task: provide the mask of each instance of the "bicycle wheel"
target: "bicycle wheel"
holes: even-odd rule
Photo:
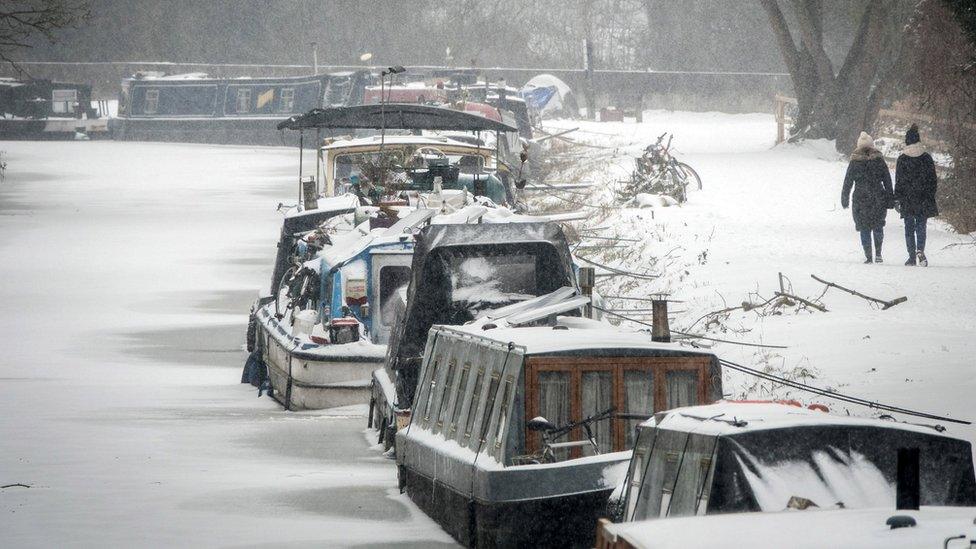
[[[688,186],[697,190],[702,190],[702,181],[699,175],[692,167],[685,163],[681,162],[677,162],[677,166],[684,174],[688,180]]]
[[[281,278],[275,297],[275,308],[276,318],[280,320],[291,305],[292,299],[290,295],[290,289],[295,273],[295,268],[291,267],[285,272]]]

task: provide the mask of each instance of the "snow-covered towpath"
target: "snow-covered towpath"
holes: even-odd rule
[[[363,411],[310,414],[287,413],[249,386],[240,385],[243,334],[249,303],[268,282],[281,216],[273,209],[279,201],[294,203],[298,157],[293,149],[101,142],[38,143],[3,142],[8,171],[0,187],[0,443],[0,486],[24,484],[0,489],[0,544],[7,547],[266,546],[354,546],[372,544],[428,547],[452,540],[397,491],[394,464],[371,448],[364,434]]]
[[[705,313],[757,299],[751,291],[770,299],[778,288],[778,272],[787,276],[798,296],[816,299],[825,287],[809,277],[813,274],[880,299],[908,296],[908,301],[883,312],[858,298],[832,289],[823,298],[829,313],[806,312],[760,317],[755,313],[733,312],[722,322],[731,331],[711,330],[712,337],[788,346],[785,350],[767,350],[718,344],[713,348],[720,356],[750,366],[769,367],[778,372],[811,371],[817,377],[804,379],[810,384],[931,413],[976,421],[972,399],[976,386],[976,247],[944,247],[970,239],[952,232],[940,221],[930,220],[927,250],[931,267],[907,267],[902,221],[894,211],[888,211],[884,250],[885,264],[866,266],[850,213],[840,207],[840,190],[847,165],[828,142],[774,147],[775,123],[771,114],[738,115],[647,111],[642,124],[557,121],[546,125],[557,128],[582,127],[569,137],[607,148],[590,150],[584,155],[609,157],[612,165],[582,174],[584,179],[607,182],[628,177],[635,157],[662,132],[674,132],[673,153],[701,173],[704,189],[680,207],[650,209],[624,209],[591,224],[611,226],[610,233],[639,238],[642,242],[604,257],[610,265],[664,273],[660,280],[635,284],[616,277],[602,286],[605,294],[643,295],[666,290],[678,301],[673,328],[686,329]],[[752,378],[726,373],[726,392],[739,396],[746,392],[752,398],[770,398]],[[951,434],[976,441],[976,427],[946,424]],[[842,412],[846,407],[802,393],[789,395],[807,402],[820,401]],[[670,253],[666,266],[650,266],[650,259]],[[870,410],[851,406],[851,414],[872,415]],[[633,302],[616,302],[616,307],[633,308]],[[703,320],[691,330],[701,333]]]

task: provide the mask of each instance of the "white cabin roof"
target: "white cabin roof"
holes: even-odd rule
[[[644,422],[641,427],[655,427],[703,434],[711,436],[731,435],[754,431],[815,426],[860,426],[906,430],[934,435],[941,434],[930,427],[900,422],[861,417],[834,414],[793,405],[773,402],[747,402],[722,401],[712,404],[679,408],[659,414]]]
[[[725,514],[701,517],[684,517],[613,524],[606,527],[609,532],[639,549],[710,549],[732,545],[748,546],[753,549],[769,549],[787,547],[802,549],[829,547],[903,549],[923,547],[941,547],[944,539],[950,536],[966,534],[966,541],[949,542],[949,547],[969,547],[969,540],[976,536],[973,520],[976,515],[976,508],[962,507],[923,507],[919,510],[895,510],[893,505],[889,508],[793,511]],[[893,515],[909,515],[917,520],[917,526],[892,530],[884,522]]]
[[[493,148],[486,146],[478,147],[474,145],[445,136],[421,135],[386,135],[383,141],[384,145],[401,146],[401,145],[438,146],[449,145],[453,147],[462,147],[477,151],[493,152]],[[379,134],[365,137],[352,139],[341,139],[322,147],[322,150],[330,150],[379,145],[381,141]]]
[[[536,327],[506,327],[501,321],[498,328],[483,330],[481,326],[487,323],[482,319],[466,325],[452,328],[457,331],[506,343],[510,342],[525,348],[526,354],[538,354],[589,349],[620,349],[663,350],[681,352],[697,352],[677,343],[661,343],[652,341],[650,333],[629,330],[618,328],[602,322],[578,317],[558,316],[557,324],[568,329],[554,329],[548,326]]]

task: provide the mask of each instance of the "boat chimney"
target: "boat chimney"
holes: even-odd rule
[[[919,448],[901,448],[897,450],[896,510],[918,510],[920,505],[920,497]]]
[[[671,336],[668,317],[668,300],[663,296],[654,296],[652,299],[652,340],[656,342],[662,342],[669,343],[671,340]]]
[[[580,288],[582,295],[589,296],[591,299],[590,303],[584,305],[584,309],[583,313],[586,318],[593,318],[593,312],[592,299],[593,289],[595,285],[595,269],[592,267],[580,267],[577,275]]]

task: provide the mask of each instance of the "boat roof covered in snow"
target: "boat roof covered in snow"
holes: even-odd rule
[[[488,131],[517,132],[517,127],[476,114],[434,106],[411,104],[389,103],[318,109],[313,109],[303,114],[293,116],[276,125],[279,130],[298,130],[328,128],[355,129],[387,129],[451,131]]]
[[[943,507],[896,511],[892,505],[885,508],[829,510],[770,513],[744,515],[736,513],[702,517],[687,517],[670,520],[652,520],[615,524],[602,524],[596,547],[620,549],[709,549],[730,545],[730,540],[742,540],[737,545],[747,546],[751,549],[820,549],[826,547],[840,547],[864,549],[915,549],[921,547],[940,547],[947,538],[966,537],[953,542],[948,542],[947,547],[968,548],[974,533],[973,520],[976,510],[970,507]],[[893,528],[886,523],[893,515],[907,515],[915,519],[917,527]]]
[[[503,326],[500,321],[495,328],[486,325],[496,323],[491,312],[475,322],[451,329],[473,336],[486,338],[523,347],[525,355],[572,355],[584,349],[590,355],[625,356],[632,354],[643,354],[653,350],[655,355],[664,356],[672,353],[676,356],[685,356],[699,354],[703,356],[714,356],[707,352],[701,352],[673,343],[653,342],[649,332],[630,331],[614,327],[602,322],[581,317],[557,316],[557,326]],[[525,312],[528,319],[532,311]]]
[[[734,512],[783,511],[800,501],[822,508],[854,508],[891,507],[895,504],[899,449],[918,449],[920,466],[920,500],[922,505],[976,506],[976,488],[970,442],[945,435],[933,427],[877,419],[843,416],[804,408],[795,403],[720,402],[710,405],[686,407],[660,412],[641,425],[624,493],[623,520],[633,520]]]

